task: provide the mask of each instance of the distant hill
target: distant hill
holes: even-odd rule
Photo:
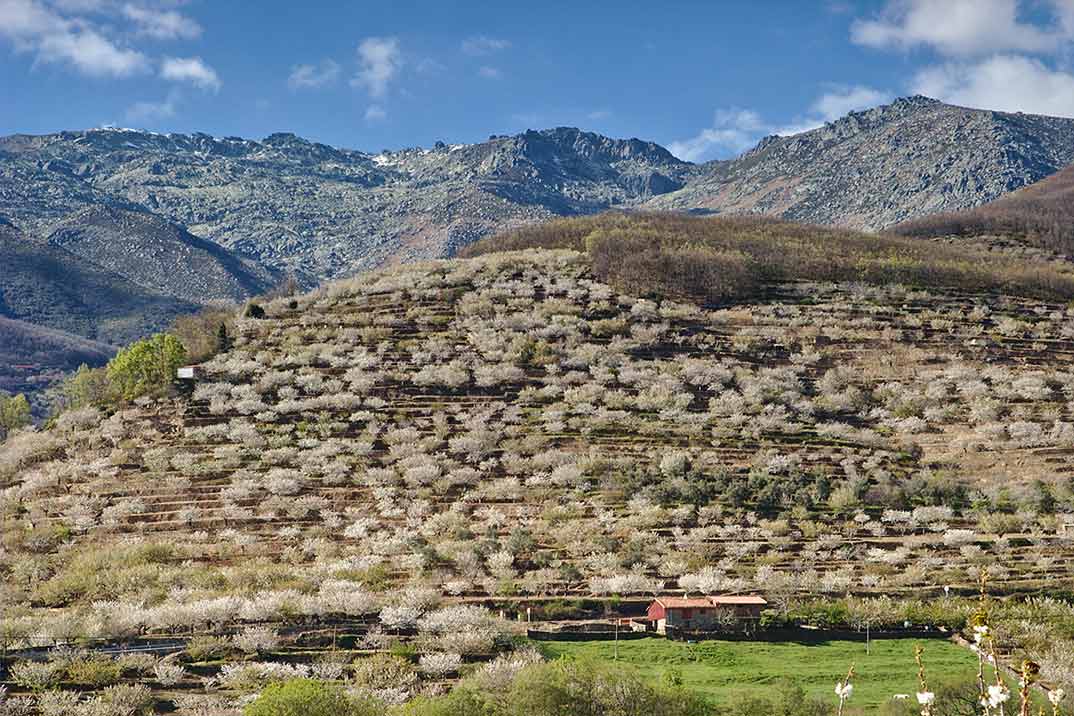
[[[680,188],[693,167],[652,142],[611,139],[569,127],[500,137],[474,145],[447,145],[374,154],[335,148],[280,132],[259,141],[203,135],[164,135],[128,130],[96,130],[41,136],[16,135],[0,139],[0,213],[6,213],[30,233],[48,233],[57,222],[89,206],[139,207],[267,266],[291,271],[307,284],[398,260],[448,254],[480,237],[517,224],[530,223],[565,214],[593,213],[614,206],[633,205],[660,193]]]
[[[181,227],[172,224],[153,214],[103,206],[95,206],[77,212],[52,227],[47,242],[85,259],[146,289],[182,300],[197,303],[219,300],[236,302],[271,289],[281,280],[278,274],[247,260],[241,259],[219,245],[194,236]]]
[[[198,303],[151,290],[63,248],[29,237],[18,231],[10,221],[2,221],[0,227],[0,390],[28,393],[36,406],[41,407],[41,392],[79,364],[102,365],[117,347],[167,326],[177,317],[198,309]]]
[[[42,391],[52,385],[64,375],[84,364],[94,367],[102,365],[116,352],[113,346],[61,331],[47,328],[12,319],[0,317],[0,390],[11,394],[22,393],[28,394],[39,412],[44,410]]]
[[[27,237],[10,223],[0,229],[0,316],[48,327],[110,344],[122,344],[166,325],[177,315],[195,310],[198,304],[195,300],[184,300],[150,290],[61,247]]]
[[[68,220],[47,241],[25,236],[11,221],[0,217],[0,354],[0,388],[35,394],[83,362],[99,366],[114,352],[114,348],[168,326],[178,316],[196,311],[201,305],[214,300],[237,300],[269,286],[269,271],[248,268],[222,248],[189,238],[177,229],[162,230],[160,219],[116,210],[90,210]],[[139,237],[154,237],[150,242],[124,234],[123,226],[134,224]]]
[[[894,233],[906,236],[923,237],[941,237],[945,236],[978,237],[988,236],[1016,238],[1031,246],[1070,257],[1074,256],[1074,166],[1069,166],[1050,177],[977,208],[965,211],[941,213],[902,223],[893,228]]]

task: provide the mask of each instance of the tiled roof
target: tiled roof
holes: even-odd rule
[[[762,606],[767,604],[766,600],[759,596],[753,595],[746,595],[744,596],[718,596],[710,598],[712,603],[716,605],[758,605]]]
[[[720,606],[767,606],[767,601],[760,596],[752,595],[728,595],[726,596],[687,598],[658,597],[655,601],[666,608],[708,608]]]
[[[656,599],[657,602],[666,608],[710,608],[714,606],[710,600],[705,598],[673,598],[661,597]]]

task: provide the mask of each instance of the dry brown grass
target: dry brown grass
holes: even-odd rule
[[[524,228],[477,242],[462,253],[466,256],[530,248],[564,248],[587,252],[595,275],[630,293],[696,297],[714,303],[759,297],[767,284],[791,281],[860,282],[877,285],[901,284],[911,286],[1001,293],[1062,300],[1074,298],[1074,274],[1056,266],[1015,259],[1000,259],[972,247],[939,245],[896,236],[878,236],[847,230],[808,225],[761,217],[696,217],[680,214],[637,214],[611,213],[590,217],[558,220],[537,226]]]

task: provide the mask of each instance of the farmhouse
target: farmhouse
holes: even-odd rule
[[[658,633],[667,633],[668,628],[694,631],[705,631],[712,630],[721,625],[747,623],[760,619],[761,612],[768,603],[762,597],[753,595],[744,596],[723,596],[696,598],[681,598],[661,597],[654,600],[647,610],[647,617]]]

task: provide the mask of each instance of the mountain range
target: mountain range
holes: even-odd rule
[[[568,127],[493,137],[478,144],[448,144],[373,153],[337,148],[280,132],[259,141],[202,134],[164,134],[113,128],[0,137],[0,298],[0,316],[114,345],[167,324],[176,315],[216,301],[236,301],[263,292],[289,275],[306,287],[371,268],[423,258],[450,256],[483,236],[558,216],[592,214],[610,209],[769,214],[800,221],[876,231],[931,214],[973,208],[1049,176],[1074,160],[1074,120],[962,108],[921,97],[908,97],[794,135],[768,137],[737,159],[696,164],[681,161],[659,144],[637,139],[614,139]]]

